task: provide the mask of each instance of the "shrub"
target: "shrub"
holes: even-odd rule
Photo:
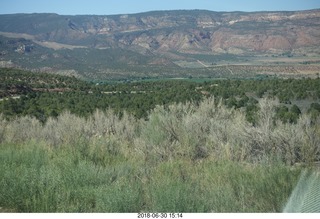
[[[265,98],[259,100],[248,98],[246,94],[262,96],[278,96],[281,102],[289,103],[292,96],[314,96],[315,92],[306,93],[295,80],[278,81],[273,79],[268,86],[265,81],[246,81],[220,80],[214,84],[206,83],[200,88],[195,84],[187,84],[181,89],[177,89],[182,82],[169,82],[144,84],[138,83],[117,86],[109,85],[102,87],[80,84],[69,87],[69,82],[60,84],[77,92],[51,93],[31,93],[24,97],[2,101],[3,114],[0,118],[0,211],[4,210],[23,212],[147,212],[156,211],[171,212],[280,212],[298,179],[301,169],[320,160],[320,103],[312,103],[308,114],[302,113],[295,104],[290,108],[281,106],[278,100]],[[208,96],[210,92],[229,99],[223,100]],[[173,101],[190,100],[192,98],[196,101],[167,105]],[[159,102],[166,105],[156,107],[145,116],[149,109]],[[122,91],[114,95],[101,93],[107,91]],[[83,90],[94,89],[93,93],[83,94]],[[317,83],[307,80],[312,86],[317,88]],[[295,91],[280,88],[286,88],[290,85]],[[37,119],[21,115],[35,115]],[[114,109],[100,110],[109,106]],[[67,108],[72,111],[60,112]],[[124,107],[132,114],[125,112]],[[164,88],[169,92],[162,92]]]
[[[2,114],[0,114],[0,145],[5,139],[5,131],[7,123],[7,122],[4,118]]]
[[[3,136],[4,141],[12,143],[22,143],[33,139],[37,139],[41,130],[41,123],[37,119],[27,116],[23,117],[19,117],[12,121],[8,122],[6,122],[2,120],[1,124],[5,127],[0,129],[4,130],[4,136],[4,138]]]
[[[0,175],[4,177],[0,178],[0,206],[22,212],[135,212],[139,211],[192,212],[277,212],[281,210],[297,179],[300,169],[292,166],[298,162],[311,163],[320,159],[320,129],[318,120],[314,120],[307,114],[302,114],[296,123],[284,123],[276,119],[276,109],[279,105],[276,100],[264,99],[259,102],[259,110],[256,115],[256,124],[249,123],[243,111],[226,107],[222,102],[210,97],[198,103],[175,104],[168,106],[158,106],[150,112],[148,119],[136,120],[130,115],[125,113],[120,117],[110,110],[104,111],[96,111],[93,115],[83,118],[66,112],[55,118],[50,118],[43,126],[38,120],[28,117],[23,117],[10,121],[0,119],[3,140],[0,145]]]

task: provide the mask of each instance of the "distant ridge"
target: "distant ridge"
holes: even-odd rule
[[[288,65],[295,63],[318,63],[320,39],[320,9],[315,10],[274,12],[217,12],[202,10],[154,11],[134,14],[114,15],[65,15],[36,13],[32,14],[16,14],[0,15],[0,33],[1,37],[0,52],[0,59],[1,63],[11,62],[18,66],[35,69],[48,67],[54,70],[69,69],[71,68],[81,73],[91,71],[107,74],[105,69],[122,69],[126,66],[136,72],[139,68],[162,67],[195,69],[230,64],[253,65],[285,63],[292,61]],[[105,59],[94,59],[94,63],[86,60],[88,53],[92,56],[105,56]],[[77,49],[76,55],[69,51],[67,55],[59,50]],[[73,68],[84,62],[90,67]],[[279,57],[279,60],[271,59],[260,60],[264,57]],[[112,50],[112,53],[101,54],[101,50]],[[255,63],[258,56],[260,63]],[[109,64],[100,63],[104,60]],[[290,60],[284,59],[294,57]]]

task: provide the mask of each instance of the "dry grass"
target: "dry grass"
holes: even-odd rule
[[[213,98],[208,98],[197,105],[192,103],[176,104],[167,107],[157,106],[149,115],[148,120],[138,120],[126,113],[119,118],[112,110],[98,111],[88,118],[78,117],[66,111],[55,119],[51,117],[44,125],[34,118],[22,117],[6,122],[0,115],[0,152],[0,176],[0,206],[6,209],[16,209],[23,212],[126,212],[149,211],[177,212],[280,212],[299,177],[300,167],[290,167],[296,163],[312,164],[320,158],[320,133],[319,121],[312,121],[309,115],[303,114],[296,124],[284,124],[274,118],[277,100],[262,99],[259,105],[258,123],[254,126],[246,120],[244,112],[228,108]]]
[[[120,151],[126,154],[131,153],[152,157],[159,160],[168,160],[178,157],[183,157],[196,160],[210,157],[249,162],[272,161],[276,159],[287,164],[291,165],[297,162],[304,162],[311,163],[320,159],[320,132],[319,121],[312,121],[309,115],[303,113],[296,124],[284,124],[279,121],[275,120],[275,109],[279,104],[276,100],[262,99],[259,103],[258,122],[254,126],[245,119],[245,114],[241,111],[228,108],[212,97],[204,100],[198,106],[192,103],[180,104],[175,104],[168,107],[158,106],[151,112],[147,120],[137,120],[132,116],[126,113],[120,118],[110,109],[105,112],[97,110],[93,115],[86,119],[79,117],[68,112],[63,113],[55,119],[50,117],[44,126],[34,118],[26,117],[21,117],[9,122],[0,117],[0,141],[8,143],[21,143],[33,140],[40,142],[44,142],[49,146],[54,148],[63,145],[75,145],[80,142],[96,142],[113,139],[119,142]]]

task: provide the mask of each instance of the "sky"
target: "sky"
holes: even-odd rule
[[[55,13],[63,15],[73,15],[92,14],[101,15],[124,14],[128,14],[151,11],[158,10],[196,9],[204,9],[214,11],[243,11],[247,12],[256,11],[292,11],[299,10],[320,9],[320,0],[0,0],[0,14],[27,13]]]

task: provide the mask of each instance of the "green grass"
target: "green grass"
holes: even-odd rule
[[[202,162],[196,162],[186,159],[181,159],[164,161],[154,164],[134,159],[124,159],[120,157],[113,158],[113,162],[108,165],[95,164],[78,149],[70,149],[66,146],[53,150],[40,143],[29,142],[20,145],[2,144],[0,151],[1,178],[0,182],[0,207],[17,212],[138,212],[142,211],[173,212],[280,212],[286,202],[298,179],[299,171],[280,165],[269,166],[259,165],[248,165],[227,161],[206,160]]]
[[[246,121],[244,112],[228,108],[221,102],[209,98],[197,104],[189,103],[166,106],[157,106],[149,115],[148,119],[137,119],[125,113],[120,117],[110,110],[104,112],[98,111],[86,118],[66,112],[55,118],[50,118],[44,125],[32,117],[18,117],[8,122],[0,116],[0,206],[3,211],[16,212],[282,212],[298,182],[302,167],[319,159],[319,123],[313,123],[309,114],[303,114],[294,124],[285,124],[274,120],[276,101],[264,99],[259,102],[258,123],[254,126]]]
[[[280,212],[296,181],[298,171],[292,171],[282,166],[278,166],[262,167],[264,166],[247,167],[238,163],[230,162],[222,162],[208,161],[201,163],[195,164],[188,162],[175,161],[175,162],[162,164],[158,167],[153,176],[149,191],[151,206],[149,210],[153,211],[168,212],[172,211],[175,212]]]
[[[1,187],[0,206],[20,212],[124,212],[134,212],[139,210],[138,201],[139,183],[131,184],[130,179],[133,169],[129,162],[124,163],[120,161],[118,164],[107,166],[96,165],[85,157],[77,150],[75,151],[63,149],[56,151],[44,150],[41,145],[31,142],[24,145],[2,145],[1,148]]]

